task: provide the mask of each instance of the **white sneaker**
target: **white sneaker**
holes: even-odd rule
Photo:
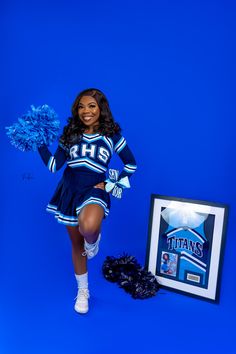
[[[98,253],[99,249],[99,243],[101,238],[101,234],[99,234],[97,241],[93,244],[89,244],[85,239],[84,242],[84,247],[85,251],[81,254],[84,256],[87,256],[88,259],[90,259],[94,257]]]
[[[90,296],[89,291],[88,289],[85,289],[81,288],[83,289],[78,289],[78,293],[76,298],[76,302],[74,308],[76,312],[83,314],[87,313],[89,308],[88,304],[88,300]]]

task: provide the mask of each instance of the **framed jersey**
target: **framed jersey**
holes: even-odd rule
[[[161,287],[201,298],[213,302],[219,302],[219,297],[220,279],[225,241],[225,237],[228,207],[223,204],[157,195],[151,194],[151,200],[148,237],[146,256],[146,268],[155,275]]]

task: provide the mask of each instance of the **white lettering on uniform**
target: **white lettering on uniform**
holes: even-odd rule
[[[75,145],[71,147],[70,150],[70,155],[71,159],[77,158],[79,155],[77,154],[79,147],[78,145]]]
[[[99,159],[105,163],[106,163],[110,155],[108,150],[103,147],[99,147],[98,156]]]
[[[94,158],[95,156],[96,149],[96,145],[92,144],[91,144],[89,148],[88,145],[88,144],[81,144],[81,156],[84,157],[88,154],[90,155],[90,158]]]

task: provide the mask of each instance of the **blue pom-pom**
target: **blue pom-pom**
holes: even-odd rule
[[[18,117],[18,122],[13,124],[12,126],[6,127],[8,137],[10,138],[11,144],[22,151],[36,151],[42,144],[51,145],[54,140],[58,137],[60,128],[60,123],[57,119],[57,115],[54,109],[45,104],[41,106],[35,107],[31,104],[31,110],[24,114],[19,118]]]

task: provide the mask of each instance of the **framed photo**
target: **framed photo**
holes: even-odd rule
[[[169,197],[153,194],[151,197],[151,202],[146,260],[146,268],[155,275],[161,287],[214,302],[219,302],[219,297],[220,277],[222,265],[225,240],[225,236],[228,207],[222,204],[203,201]]]

